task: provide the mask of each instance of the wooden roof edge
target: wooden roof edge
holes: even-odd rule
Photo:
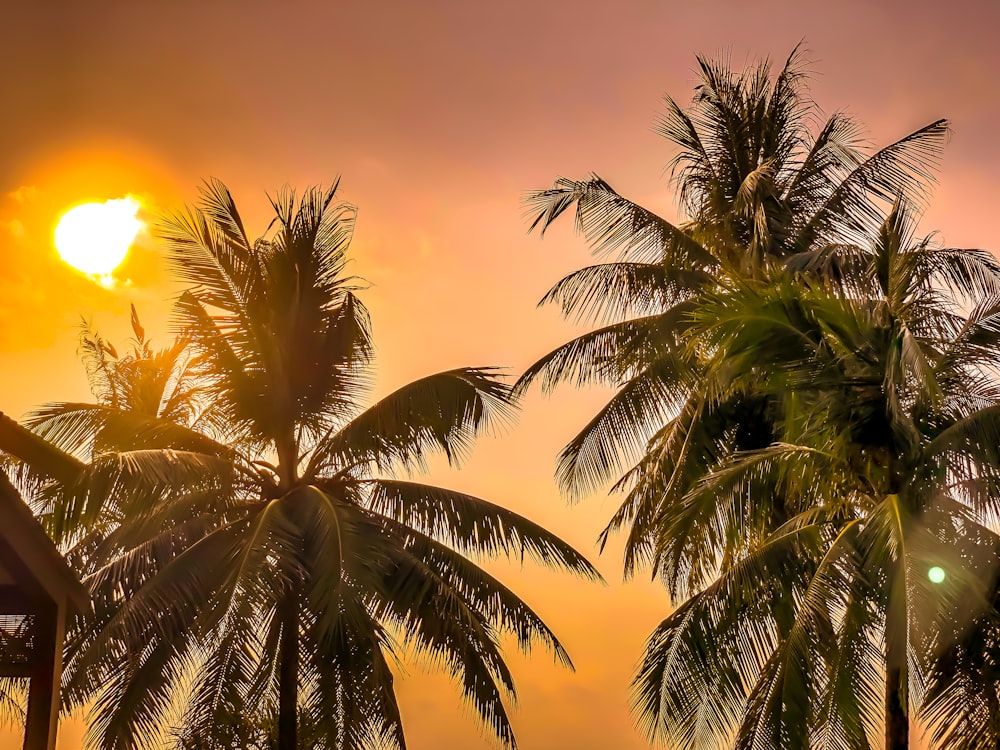
[[[35,471],[46,474],[63,483],[70,483],[76,480],[85,469],[85,464],[75,457],[63,451],[29,430],[7,415],[0,411],[0,451],[6,452],[27,464]]]
[[[74,610],[82,614],[92,611],[92,602],[89,592],[67,562],[4,472],[0,470],[0,517],[4,522],[0,533],[10,548],[26,565],[36,580],[56,602],[63,597]]]

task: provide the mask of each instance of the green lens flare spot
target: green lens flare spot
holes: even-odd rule
[[[945,571],[941,567],[935,566],[928,569],[928,577],[930,581],[936,584],[942,583],[946,578]]]

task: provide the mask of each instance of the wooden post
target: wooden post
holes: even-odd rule
[[[55,750],[55,745],[60,703],[60,690],[62,659],[62,647],[66,612],[64,602],[56,603],[46,602],[37,609],[34,647],[36,656],[30,679],[23,750]]]

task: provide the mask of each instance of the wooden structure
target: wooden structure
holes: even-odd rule
[[[25,724],[24,750],[54,750],[59,709],[64,629],[67,617],[74,612],[90,611],[90,596],[4,473],[0,470],[0,675],[29,678],[28,701]],[[82,464],[58,451],[0,413],[0,449],[29,462],[34,468],[64,480],[77,476]]]

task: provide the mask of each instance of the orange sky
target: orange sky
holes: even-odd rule
[[[803,38],[815,62],[814,96],[827,112],[846,108],[868,125],[873,142],[883,144],[943,115],[954,123],[940,185],[924,226],[950,245],[1000,248],[995,202],[1000,155],[995,133],[1000,117],[1000,10],[990,2],[743,0],[596,2],[539,1],[309,2],[39,2],[7,0],[0,37],[0,144],[0,409],[15,416],[43,401],[85,398],[87,391],[74,349],[81,314],[123,341],[129,302],[137,303],[148,331],[164,341],[171,290],[152,241],[142,237],[110,290],[76,274],[58,260],[50,238],[58,214],[77,202],[137,195],[152,212],[193,200],[201,178],[220,177],[231,187],[251,226],[262,232],[268,217],[265,195],[285,183],[301,187],[343,174],[343,196],[361,207],[351,270],[372,282],[365,296],[373,315],[383,391],[426,373],[462,365],[507,365],[515,374],[573,332],[552,310],[535,310],[535,303],[554,280],[589,261],[586,249],[567,223],[541,241],[525,234],[520,195],[559,176],[582,177],[592,169],[638,202],[673,216],[673,200],[662,171],[672,152],[650,129],[665,91],[684,102],[690,94],[695,54],[730,51],[734,62],[765,55],[781,60]],[[522,697],[514,725],[524,750],[631,750],[645,747],[627,716],[627,683],[645,636],[669,610],[665,596],[648,582],[622,584],[615,549],[597,561],[610,586],[588,585],[533,568],[504,570],[505,579],[541,613],[567,645],[579,671],[557,669],[547,655],[511,659]],[[593,541],[614,503],[599,496],[568,509],[552,483],[555,453],[595,409],[603,394],[565,391],[550,400],[528,397],[519,424],[501,440],[484,440],[463,473],[436,470],[430,480],[488,497],[540,521],[594,557]],[[445,680],[415,670],[398,685],[411,750],[489,747]],[[59,748],[79,748],[79,722],[68,722]],[[17,743],[0,734],[0,749]]]

